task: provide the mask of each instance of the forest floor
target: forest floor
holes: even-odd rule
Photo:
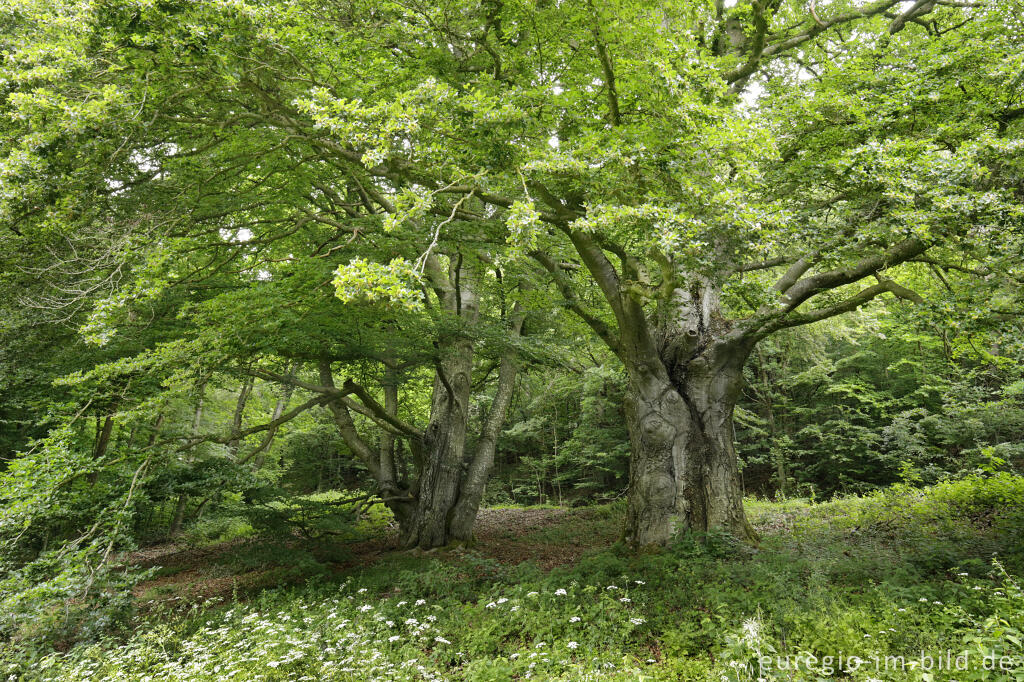
[[[236,540],[206,544],[149,546],[130,558],[155,570],[134,592],[139,608],[116,637],[13,664],[14,679],[70,682],[178,680],[217,682],[226,679],[284,681],[501,682],[511,680],[647,682],[769,680],[807,682],[838,678],[859,682],[965,682],[969,680],[1024,680],[1024,477],[998,473],[920,488],[901,485],[869,495],[819,502],[746,500],[747,514],[763,540],[754,548],[723,533],[685,534],[659,552],[636,554],[618,544],[625,509],[623,502],[585,508],[486,509],[480,517],[473,549],[426,552],[396,551],[394,530],[365,523],[350,542]],[[862,661],[906,660],[908,668],[839,669],[831,656],[852,653]],[[949,651],[970,661],[970,670],[928,670],[923,657]],[[763,659],[766,653],[804,660],[799,671]],[[1007,661],[1004,676],[984,667],[990,656]]]
[[[371,536],[347,542],[329,540],[311,549],[306,542],[268,548],[260,539],[244,538],[198,546],[184,541],[162,543],[141,549],[130,556],[128,562],[156,570],[154,576],[138,583],[133,593],[140,604],[179,602],[186,604],[250,595],[270,587],[301,583],[310,575],[309,566],[296,566],[294,551],[317,562],[319,571],[338,577],[377,563],[423,555],[447,560],[461,558],[466,551],[461,549],[414,553],[397,549],[396,528],[386,526]],[[475,528],[476,542],[471,552],[510,567],[529,562],[544,572],[574,565],[586,554],[609,548],[620,538],[625,505],[614,504],[601,507],[566,508],[552,507],[499,507],[481,509]],[[763,537],[791,530],[794,520],[810,511],[800,499],[784,503],[747,501],[747,510],[752,524]]]
[[[197,603],[211,599],[244,596],[268,587],[302,582],[306,572],[288,570],[284,553],[261,552],[260,540],[244,538],[200,546],[183,541],[162,543],[141,549],[129,556],[129,563],[156,568],[156,574],[136,585],[135,598],[142,603],[172,602]],[[621,528],[621,510],[592,507],[577,509],[550,507],[499,507],[482,509],[477,519],[475,553],[510,566],[530,561],[543,571],[575,564],[584,553],[609,547],[618,539]],[[323,545],[312,554],[327,571],[342,574],[391,558],[412,556],[409,552],[397,550],[395,528],[383,528],[377,535],[352,542]],[[438,551],[420,554],[444,558],[462,551]]]

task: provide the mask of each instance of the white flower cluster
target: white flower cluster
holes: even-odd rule
[[[370,589],[344,583],[337,594],[313,600],[288,596],[282,608],[268,610],[241,604],[219,614],[211,610],[202,627],[195,630],[183,629],[175,647],[166,647],[167,630],[141,631],[118,648],[86,647],[44,658],[34,679],[74,682],[120,681],[153,682],[160,680],[270,680],[369,679],[394,681],[440,681],[450,674],[451,661],[466,661],[466,653],[458,650],[460,622],[446,623],[445,606],[422,599],[393,601],[374,597]],[[481,606],[491,619],[514,619],[522,633],[529,633],[538,622],[550,623],[552,615],[566,628],[564,638],[523,639],[520,650],[506,654],[524,679],[572,678],[593,679],[621,672],[606,659],[601,645],[588,642],[587,635],[597,627],[643,626],[645,619],[634,614],[637,595],[615,585],[586,587],[575,583],[551,590],[496,595]],[[641,586],[643,581],[620,583]],[[596,605],[594,595],[603,596]]]

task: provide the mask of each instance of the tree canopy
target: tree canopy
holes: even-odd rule
[[[999,438],[958,436],[943,416],[980,385],[953,368],[969,356],[1014,387],[1024,255],[1024,6],[1018,0],[877,2],[550,0],[100,2],[9,0],[0,11],[0,246],[3,527],[11,584],[23,590],[111,594],[95,584],[113,576],[111,555],[141,538],[140,504],[162,510],[172,535],[209,508],[238,502],[289,520],[328,512],[296,494],[347,489],[349,510],[377,500],[398,522],[403,547],[428,549],[473,541],[473,524],[495,466],[520,459],[539,497],[577,488],[627,488],[626,542],[635,548],[665,545],[685,530],[722,530],[757,541],[743,509],[743,466],[765,467],[768,488],[814,485],[822,493],[892,480],[901,464],[880,442],[884,437],[917,454],[903,470],[933,477],[960,466],[949,448]],[[916,362],[935,381],[886,380],[903,365],[886,355],[916,343],[930,350]],[[900,345],[863,340],[876,323]],[[329,467],[304,452],[328,452]],[[848,453],[838,432],[860,443]]]

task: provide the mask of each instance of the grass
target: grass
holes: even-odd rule
[[[24,680],[515,680],[874,680],[1024,680],[1024,599],[1016,577],[1024,568],[1024,478],[998,474],[919,489],[900,486],[881,493],[816,504],[798,500],[748,503],[748,513],[765,538],[755,551],[720,534],[685,536],[661,553],[635,556],[614,543],[624,509],[622,504],[562,511],[514,533],[521,555],[583,544],[581,555],[548,571],[536,561],[512,559],[481,542],[480,551],[424,558],[392,553],[338,570],[298,571],[300,584],[262,591],[245,599],[222,596],[193,604],[181,599],[152,607],[121,637],[55,654],[17,653],[0,673]]]

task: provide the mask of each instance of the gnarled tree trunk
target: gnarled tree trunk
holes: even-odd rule
[[[635,546],[666,544],[679,529],[724,529],[753,540],[756,536],[742,509],[742,487],[733,440],[733,411],[740,387],[743,363],[758,341],[781,329],[809,324],[848,312],[884,293],[919,302],[920,296],[879,273],[924,254],[929,245],[916,237],[905,238],[849,264],[809,274],[823,260],[820,250],[748,264],[733,263],[729,241],[709,245],[711,258],[722,266],[715,272],[697,273],[671,254],[649,249],[643,260],[605,233],[574,227],[575,219],[586,211],[583,205],[562,202],[541,185],[532,186],[554,212],[546,220],[567,235],[607,303],[615,323],[591,310],[581,299],[565,265],[540,249],[530,253],[552,276],[567,305],[621,358],[629,378],[627,413],[632,445],[629,510],[625,537]],[[737,273],[770,269],[784,265],[788,266],[772,287],[771,296],[747,318],[727,320],[721,312],[720,293],[724,282]],[[799,312],[802,305],[818,295],[872,277],[878,282],[836,302]],[[743,80],[753,72],[741,68],[731,82]],[[657,264],[660,278],[647,265]],[[619,258],[618,269],[607,254]]]
[[[494,460],[495,444],[509,406],[517,372],[516,351],[510,347],[501,355],[496,392],[472,453],[466,453],[475,345],[464,329],[475,324],[479,316],[479,276],[461,262],[461,258],[452,258],[447,273],[434,256],[426,260],[426,270],[442,308],[458,323],[438,339],[439,358],[436,365],[429,425],[421,431],[397,418],[397,375],[392,371],[385,371],[385,403],[382,407],[364,391],[346,381],[346,391],[335,388],[329,361],[320,362],[321,388],[338,396],[326,402],[347,445],[369,470],[377,484],[379,494],[394,514],[399,526],[399,543],[405,548],[429,549],[473,541],[472,529]],[[354,409],[368,416],[387,432],[376,453],[359,434],[350,412]],[[395,459],[396,435],[408,439],[417,474],[410,481],[398,476]],[[508,321],[510,334],[519,336],[523,322],[523,311],[517,303]],[[357,403],[347,397],[353,391],[363,402]]]
[[[448,341],[449,352],[438,367],[434,385],[430,423],[422,438],[424,458],[417,486],[418,494],[415,512],[402,524],[401,543],[404,547],[425,549],[473,542],[472,530],[493,464],[496,441],[510,404],[518,367],[514,350],[508,350],[501,356],[496,391],[473,453],[468,456],[465,450],[468,429],[473,347],[468,339],[456,338]],[[440,299],[461,318],[475,320],[479,314],[476,284],[471,274],[464,270],[461,274],[453,273],[449,281],[458,288],[451,292],[459,298],[453,300],[446,293]],[[510,332],[516,337],[522,332],[523,311],[517,304],[510,318]]]
[[[493,465],[497,438],[503,424],[512,398],[518,367],[514,351],[507,351],[502,357],[499,369],[496,391],[477,443],[475,455],[465,471],[459,497],[449,516],[449,535],[457,541],[472,542],[472,531],[479,508]],[[512,331],[515,336],[520,334],[523,321],[521,311],[517,309],[513,314]]]
[[[434,414],[443,415],[443,419],[433,419],[424,436],[425,454],[423,466],[417,486],[418,492],[415,509],[404,521],[400,519],[401,543],[403,547],[427,549],[455,544],[473,543],[473,527],[493,464],[496,442],[510,404],[518,369],[514,352],[510,351],[502,356],[496,391],[472,455],[467,457],[465,450],[469,411],[461,408],[448,409],[447,389],[435,390],[434,398],[438,408]],[[523,319],[519,316],[513,323],[513,333],[519,333]],[[453,390],[458,384],[451,382]],[[468,386],[465,395],[468,402]]]
[[[723,529],[743,538],[753,539],[755,535],[744,514],[742,503],[742,487],[734,445],[733,412],[740,386],[743,355],[727,348],[695,358],[671,377],[667,372],[630,372],[626,411],[631,441],[630,483],[626,530],[626,540],[634,546],[663,545],[679,531],[686,529],[701,531]]]
[[[431,419],[422,439],[424,456],[423,468],[420,472],[416,510],[402,527],[401,544],[406,547],[432,548],[449,544],[449,516],[458,498],[463,476],[463,466],[469,410],[473,348],[466,339],[454,341],[449,355],[438,367],[432,396]]]
[[[679,531],[721,529],[750,540],[757,538],[743,511],[743,491],[734,444],[733,412],[741,387],[743,365],[753,346],[744,336],[734,335],[719,314],[718,292],[708,281],[696,281],[687,289],[676,288],[662,303],[654,320],[643,317],[623,338],[628,342],[619,350],[629,377],[626,410],[631,442],[630,488],[625,537],[632,546],[664,545]],[[624,314],[643,315],[638,308],[624,308]],[[646,332],[653,321],[653,333]]]

